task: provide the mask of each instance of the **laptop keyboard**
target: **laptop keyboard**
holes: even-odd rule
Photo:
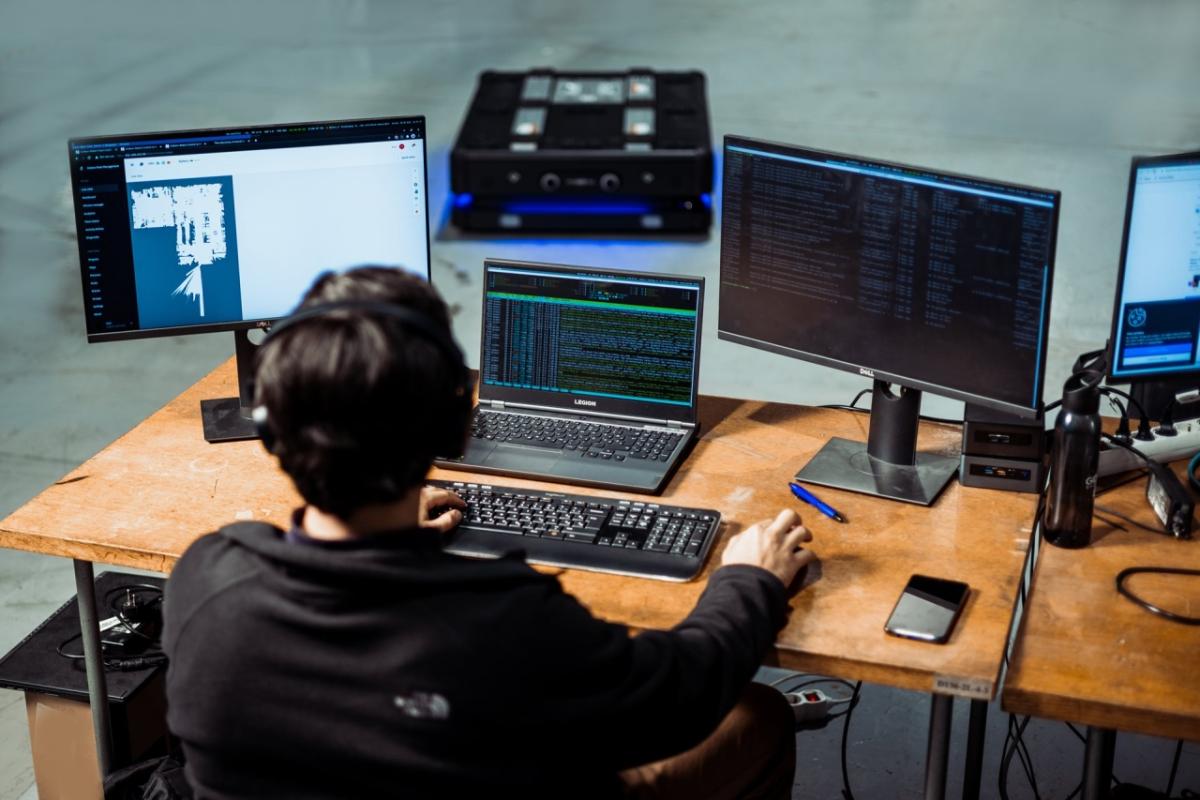
[[[491,484],[431,480],[429,485],[454,491],[468,504],[461,523],[448,539],[446,549],[455,554],[478,556],[497,556],[520,548],[529,562],[685,581],[698,573],[712,543],[722,516],[716,511],[613,498],[550,492]]]
[[[470,434],[475,438],[578,453],[580,458],[620,461],[629,459],[667,461],[683,438],[683,432],[663,431],[637,427],[478,409],[474,417]]]

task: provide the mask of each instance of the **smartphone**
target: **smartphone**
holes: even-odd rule
[[[885,626],[885,631],[895,636],[942,644],[947,641],[966,601],[969,589],[966,583],[920,575],[912,575],[895,606]]]

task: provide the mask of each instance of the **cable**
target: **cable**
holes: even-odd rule
[[[1140,402],[1127,393],[1123,391],[1110,386],[1101,386],[1098,391],[1107,396],[1111,393],[1123,398],[1137,409],[1139,420],[1138,431],[1135,438],[1142,440],[1149,440],[1153,438],[1150,428],[1150,420]]]
[[[1110,482],[1106,482],[1104,488],[1097,488],[1096,493],[1097,496],[1109,492],[1126,484],[1147,476],[1149,471],[1143,467],[1138,469],[1121,473],[1117,479]]]
[[[1027,715],[1022,722],[1016,723],[1016,715],[1010,714],[1009,718],[1008,733],[1005,740],[998,781],[998,790],[1002,800],[1009,800],[1008,789],[1008,774],[1011,768],[1012,759],[1015,754],[1020,760],[1030,786],[1034,793],[1035,800],[1041,800],[1034,773],[1031,759],[1023,742],[1023,734],[1031,718]]]
[[[1028,715],[1016,738],[1016,742],[1018,755],[1021,759],[1023,768],[1030,786],[1034,794],[1035,800],[1040,800],[1040,790],[1037,783],[1032,756],[1023,738],[1024,730],[1032,719]]]
[[[1112,434],[1102,432],[1101,437],[1105,440],[1116,446],[1120,447],[1133,453],[1147,463],[1156,463],[1148,455],[1132,445],[1123,441]]]
[[[148,593],[154,595],[140,607],[148,608],[160,605],[163,601],[163,588],[157,585],[145,583],[121,584],[105,592],[103,601],[125,632],[145,640],[152,645],[158,645],[158,637],[149,635],[138,629],[142,621],[131,619],[126,612],[136,607],[137,595]],[[148,648],[136,655],[126,656],[105,656],[103,643],[101,649],[101,662],[107,671],[132,671],[166,663],[167,659],[163,651]],[[83,637],[82,631],[61,642],[56,648],[57,655],[77,662],[84,659],[86,654],[67,652],[67,645]],[[127,599],[123,605],[118,598],[123,595]]]
[[[859,407],[857,403],[864,395],[873,393],[873,389],[866,389],[860,391],[849,404],[825,404],[817,406],[818,408],[840,410],[856,411],[862,413],[871,413],[871,409]],[[958,426],[963,425],[963,420],[961,420],[923,415],[919,415],[919,420],[930,422]]]
[[[1124,399],[1137,410],[1139,417],[1139,421],[1144,420],[1149,420],[1141,403],[1125,391],[1106,385],[1099,388],[1102,393],[1112,393]]]
[[[1152,613],[1176,623],[1195,626],[1200,624],[1200,617],[1178,614],[1155,605],[1139,597],[1124,585],[1126,580],[1130,577],[1137,574],[1167,574],[1200,576],[1200,569],[1192,569],[1155,566],[1128,567],[1117,574],[1115,581],[1117,591],[1124,597]]]
[[[1170,798],[1171,792],[1173,788],[1180,759],[1183,743],[1181,738],[1177,743],[1168,780],[1167,787],[1164,793],[1165,797]]]
[[[1132,440],[1132,434],[1129,427],[1129,418],[1126,406],[1120,402],[1117,398],[1109,394],[1103,395],[1109,403],[1119,414],[1119,422],[1118,427],[1114,435],[1123,441],[1128,442]]]
[[[848,738],[851,716],[859,701],[862,681],[858,681],[854,687],[848,708],[845,714],[840,752],[843,787],[842,796],[844,800],[854,800],[854,796],[850,786],[847,762]]]
[[[1117,527],[1122,527],[1109,520],[1105,520],[1099,515],[1106,514],[1115,517],[1137,528],[1153,533],[1162,534],[1163,530],[1160,528],[1155,528],[1132,518],[1112,508],[1098,504],[1094,504],[1094,515],[1101,518],[1104,521]]]
[[[768,685],[775,688],[788,681],[797,678],[806,677],[806,674],[800,673],[790,673],[792,674],[787,674],[780,678],[769,683]]]
[[[1200,466],[1200,451],[1191,458],[1188,464],[1187,471],[1187,477],[1189,485],[1196,491],[1200,493],[1200,481],[1195,474],[1197,466]]]
[[[1106,394],[1105,393],[1105,398],[1117,413],[1123,417],[1127,416],[1126,407],[1116,397]]]

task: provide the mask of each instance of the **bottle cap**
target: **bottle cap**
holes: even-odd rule
[[[1087,370],[1071,375],[1064,384],[1062,405],[1064,410],[1077,414],[1095,414],[1099,412],[1100,398],[1099,388],[1103,378],[1103,372]]]

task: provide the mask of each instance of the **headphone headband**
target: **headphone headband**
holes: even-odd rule
[[[457,366],[464,363],[462,351],[449,335],[448,331],[421,312],[387,302],[366,300],[349,300],[325,303],[303,308],[272,324],[262,343],[263,345],[279,334],[309,319],[333,315],[339,311],[358,312],[365,316],[385,316],[398,320],[406,326],[417,329],[428,339],[434,342]]]

